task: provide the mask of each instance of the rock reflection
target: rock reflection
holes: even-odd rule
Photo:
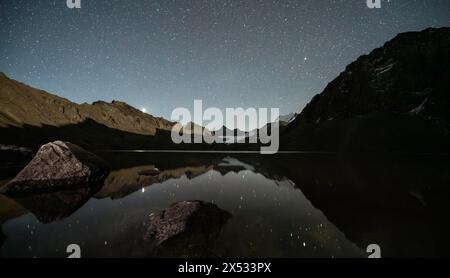
[[[61,220],[73,214],[89,200],[96,191],[93,187],[85,187],[74,190],[68,190],[53,192],[29,195],[17,196],[11,197],[20,204],[36,217],[41,223],[49,223]],[[96,187],[97,191],[98,187]]]

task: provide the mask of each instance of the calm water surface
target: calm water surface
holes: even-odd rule
[[[117,257],[194,256],[185,251],[185,245],[160,251],[144,238],[150,214],[180,201],[189,200],[200,200],[214,204],[231,214],[230,218],[211,235],[202,253],[195,256],[224,257],[367,257],[366,248],[371,243],[380,244],[384,256],[401,257],[443,256],[450,245],[447,236],[450,228],[446,221],[449,211],[450,161],[447,157],[405,156],[378,157],[374,156],[342,157],[334,155],[280,155],[276,156],[201,154],[103,153],[112,166],[112,172],[99,188],[85,189],[11,198],[0,195],[1,257],[67,257],[66,248],[69,244],[79,244],[83,257]],[[161,172],[157,175],[144,175],[155,168]]]

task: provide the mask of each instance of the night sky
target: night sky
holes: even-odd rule
[[[279,107],[282,114],[299,111],[352,61],[380,46],[400,32],[421,30],[430,27],[450,26],[450,0],[384,0],[381,9],[367,9],[366,0],[296,0],[288,1],[248,0],[239,1],[191,0],[154,1],[148,0],[82,0],[82,9],[67,9],[66,0],[0,0],[0,70],[15,79],[79,103],[100,100],[110,101],[114,99],[124,101],[140,109],[145,108],[148,113],[168,118],[175,107],[193,107],[193,99],[203,99],[205,107]]]

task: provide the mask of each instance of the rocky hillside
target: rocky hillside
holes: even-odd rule
[[[100,101],[92,104],[77,104],[68,100],[28,86],[9,78],[5,74],[0,74],[0,145],[13,145],[37,148],[41,145],[54,140],[67,140],[88,148],[92,146],[96,148],[117,148],[140,147],[155,144],[160,144],[169,140],[168,134],[174,124],[162,118],[157,118],[142,112],[122,102],[116,101],[109,103]],[[158,135],[165,138],[154,138]]]
[[[290,148],[303,148],[319,150],[392,151],[425,151],[450,145],[448,139],[450,128],[450,28],[430,29],[419,32],[403,33],[368,55],[364,55],[351,64],[317,96],[309,103],[295,121],[289,125],[288,131],[284,135],[284,144]]]
[[[0,73],[0,127],[6,127],[10,126],[21,127],[25,125],[37,127],[41,127],[45,125],[58,127],[73,124],[78,124],[88,120],[92,120],[107,127],[136,134],[149,135],[154,135],[157,129],[170,130],[173,123],[161,118],[156,118],[150,115],[144,113],[122,102],[115,101],[108,103],[100,101],[92,104],[77,104],[68,100],[28,86],[8,78],[5,74]]]

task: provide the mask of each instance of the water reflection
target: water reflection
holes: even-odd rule
[[[162,171],[157,170],[158,174],[151,175],[145,174],[153,171],[157,168],[153,165],[147,165],[145,166],[141,166],[115,171],[108,176],[101,190],[96,195],[97,198],[104,198],[109,197],[113,199],[117,199],[122,198],[138,190],[144,189],[145,193],[145,188],[153,184],[160,183],[173,179],[178,179],[185,176],[191,179],[203,174],[213,169],[213,166],[184,167],[182,168],[170,169]]]
[[[13,199],[19,204],[31,213],[42,223],[51,223],[66,218],[76,211],[88,201],[96,190],[95,188],[84,187],[74,190],[65,190],[61,191],[37,194],[20,196],[15,196]]]
[[[445,221],[449,207],[449,160],[445,157],[375,157],[361,156],[343,157],[327,155],[283,155],[275,156],[244,155],[222,156],[215,154],[196,155],[135,153],[105,154],[114,169],[99,190],[66,195],[58,192],[51,196],[35,196],[14,200],[3,196],[0,202],[2,230],[6,237],[0,250],[0,257],[65,257],[65,247],[73,243],[80,244],[84,257],[127,257],[182,256],[187,253],[177,244],[158,251],[154,244],[144,240],[149,215],[180,201],[199,200],[214,204],[231,215],[230,219],[209,233],[214,238],[203,245],[201,254],[214,257],[367,257],[365,247],[372,243],[380,244],[384,256],[444,256],[450,242],[445,238],[450,228]],[[14,203],[19,208],[26,208],[28,213],[10,213]],[[15,216],[2,217],[7,214]]]

